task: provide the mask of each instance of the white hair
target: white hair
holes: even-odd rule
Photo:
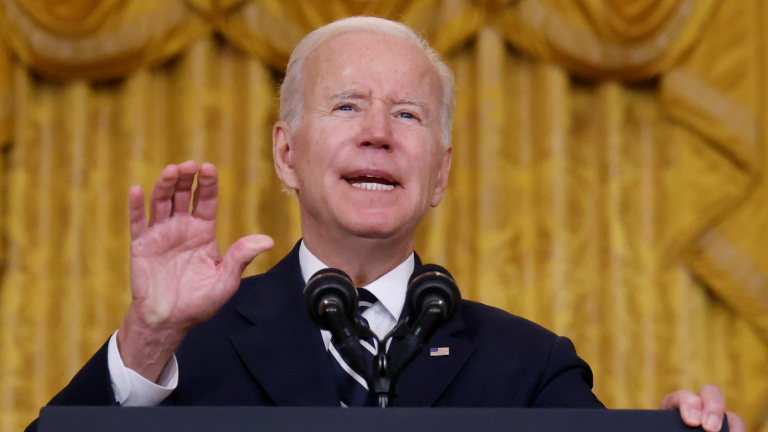
[[[335,36],[350,32],[362,32],[392,35],[411,43],[420,48],[427,56],[435,68],[440,78],[442,90],[442,108],[440,113],[441,123],[441,142],[445,149],[451,147],[451,133],[455,100],[453,72],[442,60],[437,52],[429,46],[428,42],[415,33],[411,28],[399,22],[373,17],[358,16],[341,19],[312,31],[303,39],[293,51],[288,64],[285,77],[280,90],[280,119],[288,123],[291,129],[295,131],[301,122],[304,91],[304,72],[303,68],[307,57],[321,44]]]

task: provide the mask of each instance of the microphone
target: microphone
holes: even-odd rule
[[[358,294],[350,277],[343,271],[331,268],[326,268],[315,273],[304,288],[303,294],[308,313],[313,323],[320,328],[331,332],[334,343],[341,353],[349,362],[352,369],[362,376],[368,378],[364,349],[360,343],[353,324],[357,322],[356,318],[358,307]]]
[[[403,340],[401,344],[401,350],[395,363],[395,370],[399,372],[417,357],[437,329],[443,324],[450,321],[459,313],[461,302],[461,294],[453,278],[445,268],[434,264],[428,264],[417,268],[409,279],[408,289],[406,297],[406,306],[409,311],[409,318],[418,317],[412,326],[410,331]]]

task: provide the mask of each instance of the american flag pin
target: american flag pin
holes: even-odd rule
[[[430,348],[430,356],[448,356],[449,354],[449,347],[432,347],[434,348]]]

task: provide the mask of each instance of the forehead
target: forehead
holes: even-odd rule
[[[335,36],[324,42],[310,54],[305,65],[306,86],[305,91],[307,96],[324,97],[346,90],[353,90],[378,97],[405,98],[414,97],[439,103],[440,95],[440,81],[436,69],[427,56],[419,47],[394,35],[362,32],[349,32]]]

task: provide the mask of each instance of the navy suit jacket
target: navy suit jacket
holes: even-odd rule
[[[176,352],[179,368],[178,387],[164,403],[175,405],[213,405],[340,406],[337,390],[333,384],[331,358],[325,349],[320,331],[311,322],[306,312],[302,295],[304,284],[300,269],[298,243],[291,253],[265,274],[242,279],[240,288],[228,303],[209,321],[198,326],[189,333]],[[431,357],[427,349],[400,374],[394,406],[423,407],[604,407],[592,392],[592,374],[588,365],[578,357],[569,339],[560,337],[536,324],[492,307],[464,299],[459,317],[437,330],[429,343],[430,347],[448,347],[450,355]],[[107,363],[107,347],[106,343],[61,392],[52,399],[49,405],[115,405]],[[394,358],[397,354],[397,343],[393,343],[390,352]]]

